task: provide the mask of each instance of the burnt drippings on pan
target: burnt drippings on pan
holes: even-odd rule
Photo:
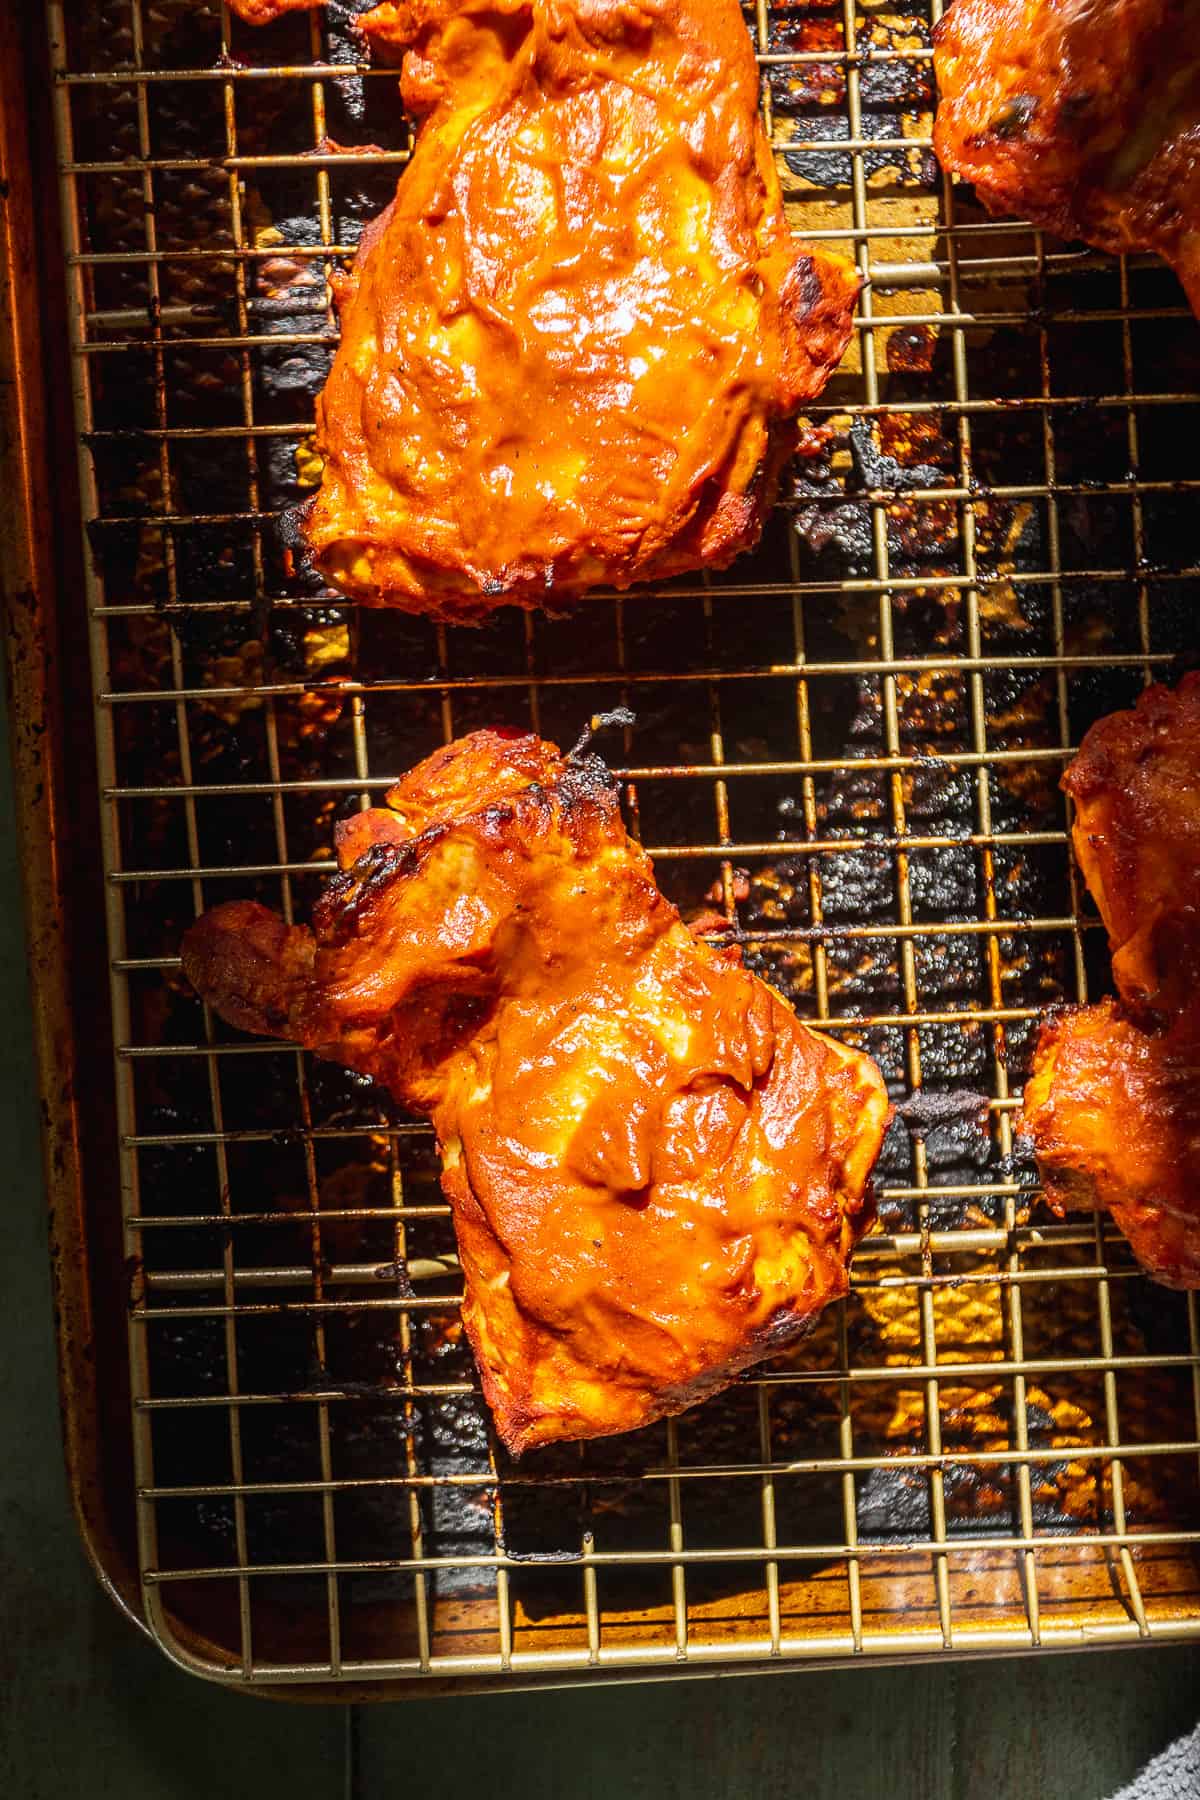
[[[445,739],[486,724],[529,726],[568,744],[597,709],[629,704],[637,721],[600,746],[627,782],[629,824],[655,852],[659,881],[685,912],[721,909],[748,959],[811,1020],[823,1016],[880,1060],[899,1110],[878,1174],[880,1226],[890,1234],[1035,1222],[1031,1160],[1000,1126],[1027,1070],[1038,1010],[1075,994],[1075,950],[1070,889],[1058,750],[1139,689],[1138,651],[1194,652],[1188,591],[1168,574],[1194,558],[1191,496],[1171,483],[1200,476],[1200,439],[1178,405],[1139,408],[1136,445],[1122,404],[1127,356],[1139,389],[1165,397],[1197,390],[1200,348],[1160,273],[1135,273],[1135,300],[1159,315],[1122,333],[1113,268],[1037,266],[1018,232],[1003,242],[1028,261],[1017,278],[996,272],[994,235],[959,247],[971,408],[958,409],[952,333],[929,319],[946,294],[876,285],[878,410],[851,365],[815,411],[760,548],[724,574],[590,605],[559,623],[501,612],[473,632],[350,607],[290,560],[273,518],[306,497],[320,474],[310,429],[336,330],[325,273],[392,193],[397,164],[328,160],[361,146],[401,156],[407,137],[392,78],[349,73],[324,79],[321,120],[306,78],[80,87],[72,100],[78,159],[201,158],[197,168],[88,175],[82,185],[89,282],[96,517],[90,543],[109,606],[111,690],[117,753],[124,899],[128,957],[167,961],[131,975],[132,1040],[165,1053],[134,1059],[142,1211],[166,1223],[143,1230],[152,1395],[187,1405],[154,1414],[155,1481],[215,1487],[233,1476],[229,1381],[254,1400],[236,1408],[244,1499],[174,1499],[158,1508],[163,1566],[275,1561],[351,1558],[514,1556],[518,1616],[579,1615],[582,1551],[663,1550],[674,1504],[689,1549],[763,1543],[762,1461],[818,1466],[774,1481],[777,1541],[827,1547],[831,1569],[846,1538],[843,1402],[857,1458],[853,1523],[862,1544],[899,1544],[932,1531],[930,1476],[894,1460],[928,1450],[926,1361],[937,1355],[947,1532],[995,1535],[1018,1521],[1019,1478],[1001,1456],[1027,1434],[1035,1527],[1112,1530],[1103,1379],[1073,1367],[1030,1379],[1020,1422],[1010,1375],[978,1372],[1012,1357],[1009,1300],[995,1255],[865,1251],[844,1325],[827,1315],[806,1343],[674,1427],[496,1461],[455,1304],[454,1246],[430,1136],[366,1081],[283,1048],[204,1058],[205,1021],[172,960],[196,906],[246,895],[307,917],[328,869],[335,821]],[[866,173],[878,262],[947,261],[945,236],[914,233],[912,209],[935,221],[940,183],[927,152],[930,83],[927,6],[860,13],[860,85]],[[843,0],[772,8],[768,64],[773,130],[798,225],[843,230],[851,217]],[[193,0],[144,0],[144,59],[155,70],[353,62],[346,7],[222,39],[219,8]],[[1022,1256],[1024,1353],[1046,1365],[1097,1353],[1097,1293],[1088,1244],[1050,1245]],[[1152,1355],[1187,1343],[1178,1302],[1124,1275],[1110,1285],[1115,1352]],[[1173,1523],[1195,1510],[1195,1471],[1164,1457],[1128,1464],[1124,1500],[1134,1523]],[[1151,1368],[1120,1384],[1121,1428],[1130,1440],[1186,1437],[1173,1371]],[[73,22],[75,67],[111,71],[133,60],[128,6],[103,3]],[[347,1617],[393,1606],[373,1648],[394,1654],[414,1577],[383,1571],[342,1580]],[[600,1607],[644,1611],[671,1602],[667,1570],[600,1568]],[[717,1563],[687,1569],[688,1601],[716,1603],[760,1584],[758,1568]],[[496,1590],[491,1570],[458,1566],[427,1576],[428,1597],[444,1609]],[[1082,938],[1094,994],[1108,979],[1101,933]],[[280,1485],[338,1480],[333,1509]],[[960,492],[974,503],[973,598]],[[935,1280],[931,1343],[917,1283]],[[1158,485],[1135,503],[1119,486],[1133,475]],[[194,1316],[232,1296],[252,1313]],[[1093,657],[1065,674],[1048,658]],[[987,670],[929,665],[992,658]]]
[[[827,4],[773,7],[766,47],[772,57],[800,56],[804,61],[768,64],[767,84],[786,171],[812,188],[843,192],[853,181],[852,155],[836,146],[852,137],[847,109],[845,8],[834,0]],[[863,63],[859,79],[862,137],[870,145],[863,152],[863,172],[874,185],[889,183],[929,185],[937,179],[931,152],[907,141],[917,133],[910,128],[928,110],[932,100],[932,72],[928,61],[906,60],[894,53],[929,45],[928,10],[908,7],[860,20],[855,44],[859,52],[884,51],[884,58]]]

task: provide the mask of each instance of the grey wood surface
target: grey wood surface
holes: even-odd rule
[[[894,1670],[865,1669],[400,1704],[356,1709],[268,1703],[225,1692],[180,1673],[118,1615],[87,1569],[70,1515],[60,1457],[44,1209],[30,1043],[26,968],[12,840],[6,733],[0,730],[0,1132],[6,1228],[0,1258],[0,1369],[3,1373],[0,1473],[0,1800],[242,1800],[410,1800],[416,1796],[521,1796],[536,1800],[707,1800],[707,1796],[972,1800],[978,1795],[1103,1800],[1200,1716],[1200,1652],[1166,1650]]]

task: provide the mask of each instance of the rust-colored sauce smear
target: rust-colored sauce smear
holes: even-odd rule
[[[625,1431],[687,1407],[801,1336],[824,1305],[847,1292],[847,1261],[868,1220],[867,1185],[891,1111],[872,1060],[810,1030],[729,950],[700,943],[656,887],[650,862],[624,833],[615,784],[595,755],[566,758],[538,737],[482,731],[437,752],[389,793],[388,808],[357,815],[339,830],[340,874],[322,897],[312,933],[251,902],[234,902],[205,915],[184,938],[184,968],[196,988],[233,1025],[293,1039],[382,1081],[395,1097],[434,1120],[465,1278],[464,1317],[499,1433],[510,1450]]]
[[[1191,675],[1175,691],[1151,687],[1132,711],[1114,714],[1092,727],[1063,783],[1076,805],[1073,847],[1108,929],[1119,1001],[1067,1013],[1044,1027],[1025,1101],[1025,1124],[1032,1135],[1048,1196],[1055,1208],[1108,1208],[1148,1272],[1172,1286],[1200,1288],[1200,675]]]
[[[1200,0],[957,0],[937,31],[935,63],[941,97],[933,141],[943,165],[972,182],[990,211],[1019,214],[1064,237],[1081,238],[1111,253],[1154,250],[1178,271],[1194,308],[1200,309]]]
[[[756,58],[735,0],[423,0],[423,4],[378,6],[359,22],[376,55],[402,56],[403,104],[422,124],[392,204],[365,231],[352,273],[339,284],[341,344],[317,410],[323,478],[301,530],[321,574],[339,590],[361,600],[468,622],[503,604],[558,608],[586,592],[728,563],[758,538],[801,405],[822,389],[846,348],[859,278],[844,262],[802,252],[786,226],[773,156],[759,121]]]

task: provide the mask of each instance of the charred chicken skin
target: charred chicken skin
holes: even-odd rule
[[[195,989],[235,1027],[289,1038],[380,1080],[398,1100],[434,1121],[465,1281],[464,1318],[500,1437],[513,1453],[550,1442],[622,1432],[685,1409],[802,1334],[825,1304],[847,1292],[847,1261],[868,1220],[867,1184],[890,1113],[882,1078],[871,1060],[806,1028],[772,990],[742,967],[738,953],[699,942],[655,885],[651,863],[624,833],[615,784],[595,755],[565,756],[538,738],[482,731],[449,746],[412,771],[389,795],[387,808],[357,815],[339,831],[339,874],[318,904],[312,932],[246,901],[205,914],[184,938],[183,964]]]
[[[723,567],[758,538],[801,405],[819,393],[847,347],[859,280],[847,264],[801,250],[786,226],[776,168],[759,120],[756,59],[736,0],[412,0],[377,7],[359,22],[376,54],[402,59],[402,99],[421,129],[391,205],[365,232],[351,273],[337,284],[342,339],[316,414],[322,485],[296,519],[300,539],[328,582],[359,601],[475,622],[501,604],[559,608],[598,585],[621,587],[706,566]]]
[[[1065,1012],[1043,1026],[1024,1103],[1025,1124],[1033,1140],[1049,1201],[1058,1210],[1107,1208],[1149,1273],[1173,1287],[1200,1287],[1200,675],[1192,675],[1174,690],[1148,689],[1132,711],[1111,715],[1092,728],[1063,782],[1075,805],[1074,849],[1109,934],[1119,1000]]]
[[[941,100],[935,126],[934,144],[943,165],[973,183],[982,201],[992,212],[1018,214],[1063,237],[1079,238],[1112,253],[1154,250],[1177,270],[1193,308],[1200,311],[1200,0],[956,0],[935,34],[935,64]]]

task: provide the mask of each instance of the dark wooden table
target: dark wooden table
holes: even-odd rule
[[[0,1318],[4,1453],[0,1460],[0,1795],[5,1800],[242,1800],[333,1800],[520,1795],[531,1800],[662,1800],[805,1795],[807,1800],[974,1800],[977,1795],[1103,1800],[1200,1717],[1200,1651],[1151,1650],[915,1668],[788,1671],[772,1676],[349,1708],[302,1706],[243,1698],[182,1674],[121,1618],[96,1584],[77,1543],[61,1466],[43,1196],[5,732],[0,741],[0,1003],[0,1122],[5,1202]]]

